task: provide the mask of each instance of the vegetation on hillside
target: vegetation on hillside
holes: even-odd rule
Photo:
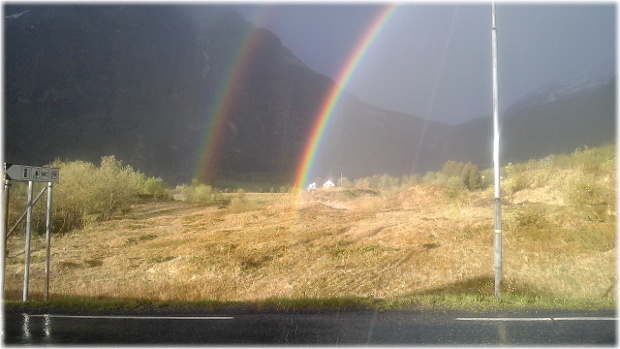
[[[487,302],[493,291],[493,187],[488,185],[492,170],[479,171],[469,163],[447,162],[438,173],[395,178],[385,175],[344,182],[345,186],[328,190],[257,193],[242,191],[227,193],[196,182],[173,189],[147,186],[149,179],[112,158],[104,158],[99,167],[81,162],[61,164],[61,182],[55,188],[58,215],[67,214],[66,222],[79,220],[68,214],[77,206],[85,213],[71,232],[53,237],[52,297],[104,297],[120,299],[148,299],[152,301],[267,301],[271,299],[383,299],[382,303],[404,308],[420,302]],[[573,152],[502,167],[504,251],[504,299],[524,306],[537,304],[611,307],[616,305],[616,147],[580,148]],[[8,295],[20,294],[23,270],[23,236],[16,233],[9,241],[7,280]],[[41,239],[34,239],[31,290],[41,290],[44,248]],[[87,198],[108,198],[105,202],[72,201],[71,206],[60,205],[60,201]],[[182,194],[185,201],[158,199]],[[109,189],[87,183],[103,183],[108,180]],[[139,200],[147,194],[155,200]]]

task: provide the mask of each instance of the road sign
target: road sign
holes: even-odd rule
[[[40,167],[21,165],[17,165],[13,164],[5,163],[5,179],[10,180],[26,181],[49,182],[58,182],[59,178],[59,169],[57,168]]]

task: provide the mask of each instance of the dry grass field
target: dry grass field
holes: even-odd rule
[[[493,295],[493,190],[459,191],[440,186],[419,184],[405,190],[387,193],[371,190],[337,188],[298,194],[247,194],[224,207],[169,201],[150,201],[135,204],[129,212],[104,222],[98,222],[52,239],[51,297],[72,296],[97,298],[148,299],[155,301],[211,300],[224,301],[258,301],[275,298],[297,299],[360,296],[394,300],[455,294],[485,297]],[[503,255],[504,295],[527,299],[572,300],[614,307],[616,300],[616,184],[615,162],[602,170],[593,171],[583,168],[526,168],[512,175],[508,168],[502,185],[503,201]],[[7,299],[20,299],[24,272],[24,235],[19,233],[9,239],[6,277]],[[33,239],[30,290],[36,300],[43,291],[45,249],[43,235]],[[580,201],[580,194],[590,198]]]

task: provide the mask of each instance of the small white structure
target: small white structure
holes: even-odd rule
[[[310,184],[307,189],[309,191],[315,190],[316,188],[316,182],[314,182]]]
[[[323,185],[323,188],[328,189],[326,188],[331,188],[335,187],[335,184],[330,180],[326,181]]]

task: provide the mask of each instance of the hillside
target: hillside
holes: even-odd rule
[[[57,159],[97,162],[102,156],[114,155],[150,176],[160,177],[170,184],[189,183],[194,176],[211,185],[215,180],[268,181],[290,184],[317,112],[335,82],[311,70],[288,50],[272,32],[256,27],[237,13],[217,6],[67,5],[6,5],[5,50],[4,147],[6,162],[43,166]],[[311,175],[325,178],[343,173],[350,178],[386,173],[396,176],[437,170],[446,160],[471,161],[482,167],[490,166],[490,119],[478,119],[459,125],[447,125],[374,107],[345,92],[338,109],[324,135],[323,152]],[[615,84],[615,79],[588,94],[566,95],[559,101],[532,96],[536,104],[526,101],[503,117],[502,133],[505,140],[502,162],[508,163],[572,150],[583,145],[596,146],[615,139]],[[219,140],[207,151],[206,141],[214,137]]]
[[[429,184],[417,184],[411,187],[386,191],[360,188],[321,190],[299,194],[230,194],[230,204],[220,207],[176,201],[147,201],[134,205],[131,211],[107,221],[96,222],[62,236],[55,235],[52,241],[51,297],[72,296],[167,300],[226,300],[245,301],[275,298],[322,298],[356,296],[406,301],[430,294],[441,303],[440,295],[469,295],[482,297],[493,294],[493,190],[461,191]],[[615,146],[579,150],[569,155],[559,155],[502,168],[505,294],[527,303],[542,299],[551,301],[568,300],[591,306],[615,304],[616,284],[616,233],[617,223]],[[8,299],[20,298],[23,273],[23,233],[8,240],[7,280]],[[44,256],[43,236],[34,239],[31,269],[31,293],[41,295],[43,284]]]
[[[309,70],[286,49],[272,33],[255,27],[234,12],[211,6],[198,21],[193,20],[192,6],[59,6],[18,6],[21,16],[6,18],[6,90],[5,137],[7,162],[47,164],[55,159],[95,161],[106,155],[115,155],[151,175],[164,177],[169,183],[187,182],[197,172],[211,120],[220,118],[223,126],[215,132],[222,138],[217,150],[221,161],[211,164],[211,177],[225,177],[230,174],[254,174],[266,172],[272,176],[288,176],[291,169],[281,167],[282,160],[296,157],[316,106],[331,84],[328,79]],[[251,52],[245,52],[252,58],[239,57],[239,47],[249,36],[256,44]],[[218,113],[217,108],[225,100],[235,101],[227,110]],[[233,65],[238,59],[244,61],[242,66]],[[239,76],[231,81],[231,71]]]

